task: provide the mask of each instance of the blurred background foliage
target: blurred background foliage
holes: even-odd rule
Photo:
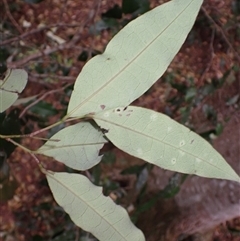
[[[150,9],[165,2],[164,0],[89,0],[85,1],[67,0],[52,1],[48,0],[3,0],[0,4],[1,13],[0,74],[2,79],[7,68],[23,68],[29,73],[29,82],[17,103],[0,116],[0,134],[30,133],[53,123],[65,115],[74,82],[81,69],[88,60],[96,55],[101,54],[109,41],[117,32],[129,22]],[[205,0],[196,22],[184,45],[162,78],[133,104],[153,109],[166,114],[195,131],[211,142],[219,136],[228,122],[239,111],[240,63],[240,4],[238,0]],[[55,204],[49,190],[45,179],[32,158],[8,142],[0,140],[0,213],[1,217],[0,228],[0,237],[4,240],[43,241],[78,240],[85,241],[96,240],[92,236],[76,227],[62,209]],[[172,202],[181,189],[181,185],[188,179],[187,175],[163,171],[119,151],[109,144],[101,152],[105,154],[101,163],[84,173],[94,184],[103,186],[104,194],[108,195],[117,203],[125,207],[133,220],[138,226],[140,216],[155,207],[159,201],[170,200]],[[219,240],[232,240],[225,237],[238,237],[234,234],[240,231],[239,226],[226,226],[222,234],[213,229],[212,240],[218,235]],[[41,160],[50,170],[76,172],[47,157],[41,157]],[[32,150],[37,149],[43,141],[23,138],[15,139]],[[61,125],[46,133],[42,133],[41,137],[48,138],[65,126]],[[180,234],[181,240],[190,240]],[[169,214],[174,219],[174,214]]]

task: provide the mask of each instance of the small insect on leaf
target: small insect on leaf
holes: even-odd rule
[[[105,134],[109,132],[109,130],[104,128],[101,128],[102,133]]]
[[[218,178],[236,181],[239,182],[240,179],[238,175],[224,159],[209,143],[192,131],[163,114],[147,109],[139,107],[129,106],[125,112],[123,108],[117,108],[121,111],[114,111],[108,110],[108,116],[106,117],[104,111],[98,114],[93,117],[97,124],[106,130],[112,129],[104,134],[115,146],[131,155],[142,159],[165,169],[190,174],[195,174],[203,177]],[[131,109],[133,111],[129,117],[128,113]]]

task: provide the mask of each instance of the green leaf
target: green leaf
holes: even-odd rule
[[[17,99],[20,93],[22,92],[26,85],[28,76],[26,71],[22,69],[8,69],[4,80],[0,80],[0,113],[1,113],[11,106]]]
[[[70,167],[74,169],[81,170],[86,170],[92,167],[101,161],[102,156],[99,156],[99,151],[107,141],[103,136],[102,132],[94,128],[90,123],[86,122],[82,122],[77,124],[67,127],[63,129],[50,138],[40,149],[38,149],[37,153],[52,157]]]
[[[17,109],[13,109],[9,112],[8,110],[8,115],[5,115],[5,112],[0,114],[0,134],[5,135],[20,135],[21,133],[21,121],[19,117],[19,110]],[[6,152],[7,156],[8,157],[9,157],[16,147],[16,145],[6,140],[7,139],[0,138],[0,151],[2,151]],[[14,138],[12,139],[16,142],[20,142],[20,139],[18,138]]]
[[[218,152],[206,141],[201,137],[184,126],[169,118],[169,117],[157,112],[143,108],[130,106],[126,108],[119,108],[105,111],[93,116],[94,119],[100,127],[106,129],[105,134],[108,139],[115,145],[122,150],[132,155],[166,169],[183,173],[194,174],[205,177],[218,178],[240,181],[239,177]]]
[[[226,105],[229,106],[236,104],[238,102],[240,95],[240,94],[237,94],[235,95],[226,102]]]
[[[130,13],[139,13],[137,14],[143,13],[149,10],[149,6],[150,4],[148,0],[122,0],[122,9],[123,13],[127,14]]]
[[[79,174],[59,173],[53,173],[47,172],[47,179],[51,190],[55,199],[59,205],[63,207],[65,211],[69,214],[74,223],[83,229],[91,233],[100,240],[105,241],[127,240],[130,241],[143,241],[145,239],[141,231],[134,226],[125,210],[120,206],[115,204],[109,197],[105,197],[102,193],[102,188],[94,185],[84,176]]]
[[[106,12],[101,14],[102,18],[106,18],[121,19],[122,17],[122,9],[118,6],[120,5],[116,4],[111,8],[106,11]]]
[[[190,102],[194,99],[197,94],[197,89],[194,87],[190,87],[192,88],[188,88],[188,89],[185,96],[185,101]]]
[[[52,104],[45,101],[39,101],[37,104],[32,106],[29,110],[31,112],[39,116],[40,117],[45,118],[43,119],[56,115],[58,112],[59,111],[55,109]]]
[[[109,43],[104,53],[93,58],[84,66],[76,81],[68,107],[68,116],[73,117],[81,117],[89,113],[98,113],[105,110],[119,106],[127,106],[151,87],[156,80],[164,73],[170,63],[181,47],[192,27],[203,0],[173,0],[154,9],[132,21],[117,34]]]

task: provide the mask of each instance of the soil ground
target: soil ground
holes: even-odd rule
[[[6,66],[12,68],[25,68],[29,74],[29,82],[21,97],[27,97],[39,94],[45,102],[50,103],[56,113],[50,109],[50,114],[42,117],[39,109],[31,112],[28,106],[19,106],[21,120],[23,124],[22,131],[28,130],[32,132],[58,120],[65,110],[62,103],[68,103],[69,96],[62,87],[73,84],[78,74],[85,63],[82,58],[88,59],[97,53],[102,53],[107,44],[112,37],[122,26],[122,19],[130,19],[132,14],[125,14],[119,19],[114,19],[114,25],[98,29],[98,25],[94,25],[102,19],[102,14],[113,8],[115,4],[121,6],[121,0],[110,1],[106,0],[98,1],[91,0],[83,1],[65,0],[55,1],[45,0],[37,4],[17,0],[4,0],[0,9],[4,9],[1,46],[2,52],[7,51]],[[205,0],[197,20],[186,42],[179,53],[175,58],[162,78],[144,95],[133,104],[156,110],[167,114],[203,135],[214,130],[216,135],[216,126],[224,127],[239,109],[240,72],[239,74],[240,48],[239,20],[240,13],[238,1]],[[10,241],[15,240],[21,241],[40,240],[58,240],[57,235],[74,229],[76,241],[83,233],[78,227],[72,227],[69,220],[58,207],[52,197],[44,176],[40,171],[35,161],[18,147],[8,159],[10,170],[10,175],[8,180],[1,184],[2,192],[0,211],[0,240]],[[115,152],[116,160],[112,166],[101,164],[102,178],[106,177],[119,185],[125,194],[121,204],[127,208],[136,199],[134,185],[137,177],[121,175],[121,171],[131,166],[143,164],[142,160],[135,160],[110,146],[105,149]],[[202,233],[181,240],[240,241],[240,209],[235,218],[223,223]],[[41,157],[41,161],[50,169],[55,171],[66,170],[63,165],[47,157]],[[33,150],[37,149],[43,142],[22,139],[21,144]],[[147,192],[151,193],[158,188],[150,179]],[[150,0],[151,9],[165,2],[161,0]],[[185,95],[192,93],[187,91],[194,87],[194,91],[203,90],[191,97]],[[114,199],[118,199],[119,193],[112,190],[109,195]],[[240,138],[238,143],[232,143],[240,149]],[[96,36],[92,31],[100,31]],[[225,136],[231,141],[232,136]],[[46,137],[46,133],[42,133],[42,137]],[[210,87],[214,90],[208,92]]]

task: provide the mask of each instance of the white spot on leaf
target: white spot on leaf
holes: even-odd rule
[[[181,150],[179,150],[179,152],[180,156],[184,156],[185,154],[185,152]]]
[[[170,132],[172,129],[172,127],[168,127],[167,130],[167,132]]]
[[[171,162],[173,165],[176,164],[176,158],[172,158],[171,161]]]
[[[157,115],[158,114],[155,113],[151,114],[150,119],[150,120],[155,121],[157,120]]]
[[[183,140],[181,140],[179,144],[180,148],[181,147],[185,145],[185,141]]]
[[[104,115],[104,117],[109,117],[109,112],[105,112]]]
[[[202,161],[198,158],[195,159],[197,163],[200,163]]]
[[[140,148],[138,148],[137,151],[138,155],[142,155],[143,153],[142,149]]]

